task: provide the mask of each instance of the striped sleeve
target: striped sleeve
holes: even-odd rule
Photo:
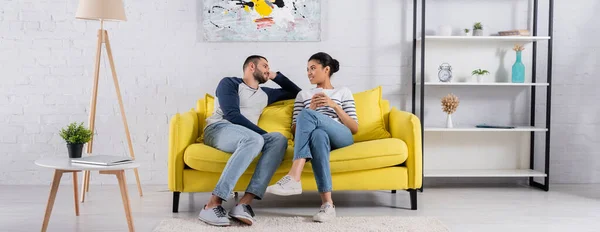
[[[358,119],[356,110],[355,103],[352,93],[348,88],[346,92],[345,90],[342,100],[342,107],[345,112],[353,119],[358,123]]]
[[[297,94],[294,104],[293,115],[292,125],[296,124],[296,120],[297,116],[305,107],[306,106],[305,101],[302,96],[302,92],[301,92]],[[308,104],[310,104],[310,101],[308,101]]]

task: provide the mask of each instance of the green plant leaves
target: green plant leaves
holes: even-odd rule
[[[489,71],[480,69],[477,69],[472,71],[472,75],[482,75],[489,74]]]
[[[62,138],[68,143],[66,144],[81,144],[86,143],[90,140],[92,135],[91,130],[90,130],[83,126],[83,122],[78,124],[74,122],[70,124],[65,128],[62,128],[59,133]]]

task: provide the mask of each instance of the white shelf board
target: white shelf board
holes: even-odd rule
[[[426,41],[519,41],[528,42],[548,40],[551,38],[548,36],[426,36]],[[417,41],[421,41],[423,39],[418,37]]]
[[[427,86],[549,86],[549,84],[547,83],[512,83],[506,82],[488,83],[466,82],[448,82],[450,83],[444,82],[425,82],[426,87]],[[418,82],[418,86],[422,83]]]
[[[456,127],[452,128],[436,127],[425,127],[425,131],[428,132],[428,131],[435,132],[527,132],[536,131],[543,132],[548,131],[546,130],[548,129],[544,128],[525,126],[516,127],[512,129],[492,128],[478,128],[474,126],[470,127]]]
[[[545,173],[533,170],[527,169],[498,170],[489,169],[487,170],[424,170],[424,177],[546,177]]]

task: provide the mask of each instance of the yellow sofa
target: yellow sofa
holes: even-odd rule
[[[410,194],[411,209],[417,210],[417,190],[422,186],[422,165],[421,128],[419,119],[413,114],[390,107],[387,100],[372,98],[357,99],[362,97],[359,93],[355,95],[357,112],[359,119],[359,134],[355,135],[355,144],[350,146],[332,151],[330,156],[333,191],[358,190],[392,190],[392,194],[397,190],[407,190]],[[212,97],[208,96],[198,101],[196,108],[184,113],[177,113],[170,120],[168,170],[168,185],[173,194],[173,212],[178,212],[179,198],[181,192],[212,192],[230,155],[226,153],[203,144],[203,131],[206,117],[213,112]],[[274,175],[270,184],[274,183],[287,173],[291,167],[293,155],[293,136],[290,129],[293,106],[293,99],[274,103],[265,108],[259,120],[258,126],[269,132],[280,132],[289,139],[284,160]],[[317,191],[310,161],[304,169],[302,177],[303,191]],[[258,156],[235,185],[234,191],[245,191],[255,167]],[[368,117],[376,117],[379,113],[380,109],[381,124],[377,118],[366,119]],[[381,131],[376,131],[378,125]]]

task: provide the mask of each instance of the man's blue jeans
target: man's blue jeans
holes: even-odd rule
[[[310,109],[303,109],[297,117],[296,125],[294,149],[294,160],[304,158],[311,161],[314,174],[319,192],[332,192],[332,183],[329,159],[331,150],[345,147],[353,144],[353,136],[349,128],[321,113]]]
[[[232,191],[241,176],[246,170],[255,158],[262,152],[251,180],[246,190],[247,193],[254,194],[258,200],[263,198],[266,189],[274,173],[281,163],[287,148],[287,139],[280,133],[269,133],[261,135],[245,127],[227,122],[217,122],[206,127],[204,132],[205,134],[204,143],[207,145],[228,153],[232,153],[213,192],[214,195],[226,200]]]

